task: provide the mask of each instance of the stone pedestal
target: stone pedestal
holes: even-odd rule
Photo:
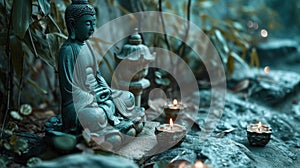
[[[129,86],[129,91],[133,93],[135,97],[135,102],[136,106],[141,106],[141,96],[143,92],[143,90],[149,87],[150,85],[150,81],[147,79],[144,78],[138,81],[133,81],[128,84],[128,82],[120,82],[120,85],[121,89],[127,89],[125,88]]]

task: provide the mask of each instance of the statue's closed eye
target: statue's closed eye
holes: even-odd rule
[[[91,21],[87,21],[85,22],[86,26],[90,26],[91,25]]]
[[[95,22],[93,21],[87,21],[85,22],[86,26],[95,26]]]

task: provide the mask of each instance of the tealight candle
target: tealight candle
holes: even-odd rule
[[[250,145],[255,146],[264,146],[270,141],[271,133],[272,135],[272,130],[269,126],[265,125],[264,125],[260,122],[256,123],[258,124],[249,124],[247,128],[247,137],[250,144]]]
[[[185,109],[186,106],[182,103],[177,101],[179,100],[175,99],[171,102],[173,103],[169,103],[164,106],[164,111],[166,115],[166,120],[167,122],[171,119],[169,118],[173,118],[176,119],[180,111],[181,110]]]
[[[157,136],[157,140],[160,145],[163,145],[163,143],[167,143],[168,145],[170,144],[176,146],[174,145],[179,145],[184,139],[186,135],[186,128],[183,126],[178,124],[174,124],[172,118],[170,118],[169,123],[170,124],[163,124],[155,128],[155,133]]]

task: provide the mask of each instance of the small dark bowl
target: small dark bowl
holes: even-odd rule
[[[162,126],[159,126],[155,128],[155,132],[158,145],[163,146],[177,147],[185,140],[186,134],[186,129],[182,126],[180,127],[183,127],[183,130],[179,132],[175,131],[176,132],[163,132],[158,128]],[[167,125],[169,124],[164,124]],[[176,125],[178,124],[173,124]]]
[[[257,132],[250,129],[250,126],[248,126],[247,131],[247,135],[248,141],[251,146],[263,146],[267,145],[271,138],[272,130],[271,128],[267,128],[267,131],[261,132]]]

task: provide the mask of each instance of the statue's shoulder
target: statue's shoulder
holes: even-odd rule
[[[69,54],[74,52],[71,50],[73,50],[70,42],[66,41],[65,44],[64,42],[60,49],[59,54],[61,55],[63,55],[67,53]]]

